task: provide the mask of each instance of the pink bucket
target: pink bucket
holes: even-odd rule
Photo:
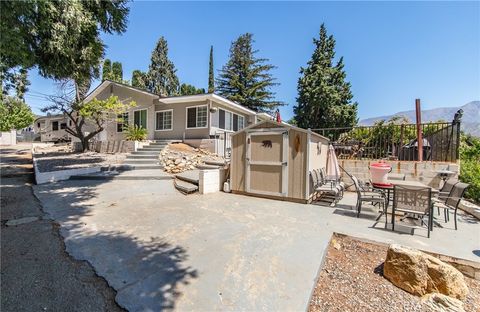
[[[374,163],[370,165],[370,171],[372,179],[372,183],[375,185],[382,186],[391,186],[392,184],[388,182],[388,173],[391,172],[392,168],[389,164],[382,162],[377,162],[379,163]]]

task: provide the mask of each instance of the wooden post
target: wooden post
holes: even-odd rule
[[[417,160],[421,162],[422,160],[423,162],[423,138],[421,120],[421,108],[420,99],[416,99],[415,101],[416,109],[416,117],[417,137],[417,145],[418,155]]]

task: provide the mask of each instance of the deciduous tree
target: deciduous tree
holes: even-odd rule
[[[72,121],[72,125],[67,125],[65,131],[69,134],[79,139],[82,145],[83,152],[89,149],[88,141],[96,135],[104,130],[108,123],[117,121],[117,116],[123,113],[137,104],[133,101],[120,101],[117,96],[111,96],[105,100],[99,100],[95,98],[87,102],[84,102],[85,95],[89,88],[84,85],[78,85],[73,81],[68,81],[61,84],[59,94],[50,97],[51,105],[41,110],[45,112],[51,112],[64,114]],[[83,130],[83,127],[88,124],[93,129],[86,134]]]

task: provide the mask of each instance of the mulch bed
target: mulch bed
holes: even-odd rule
[[[320,273],[318,281],[310,301],[309,310],[313,312],[338,311],[425,311],[426,307],[421,303],[421,298],[410,294],[390,283],[383,275],[383,265],[387,252],[388,247],[364,242],[340,235],[335,235],[330,244],[324,267]],[[477,311],[480,306],[480,281],[465,277],[468,286],[470,291],[468,297],[463,301],[465,311]]]

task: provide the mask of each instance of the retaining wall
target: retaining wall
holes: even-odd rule
[[[421,182],[433,188],[438,188],[441,180],[440,175],[435,171],[442,170],[449,170],[456,173],[450,178],[454,178],[458,179],[459,170],[460,170],[459,164],[455,163],[435,162],[396,161],[384,161],[392,166],[392,173],[405,174],[407,180]],[[379,162],[375,160],[339,160],[339,163],[349,174],[354,175],[361,180],[367,181],[371,178],[369,170],[370,163]],[[342,170],[342,178],[347,181],[351,180]]]

